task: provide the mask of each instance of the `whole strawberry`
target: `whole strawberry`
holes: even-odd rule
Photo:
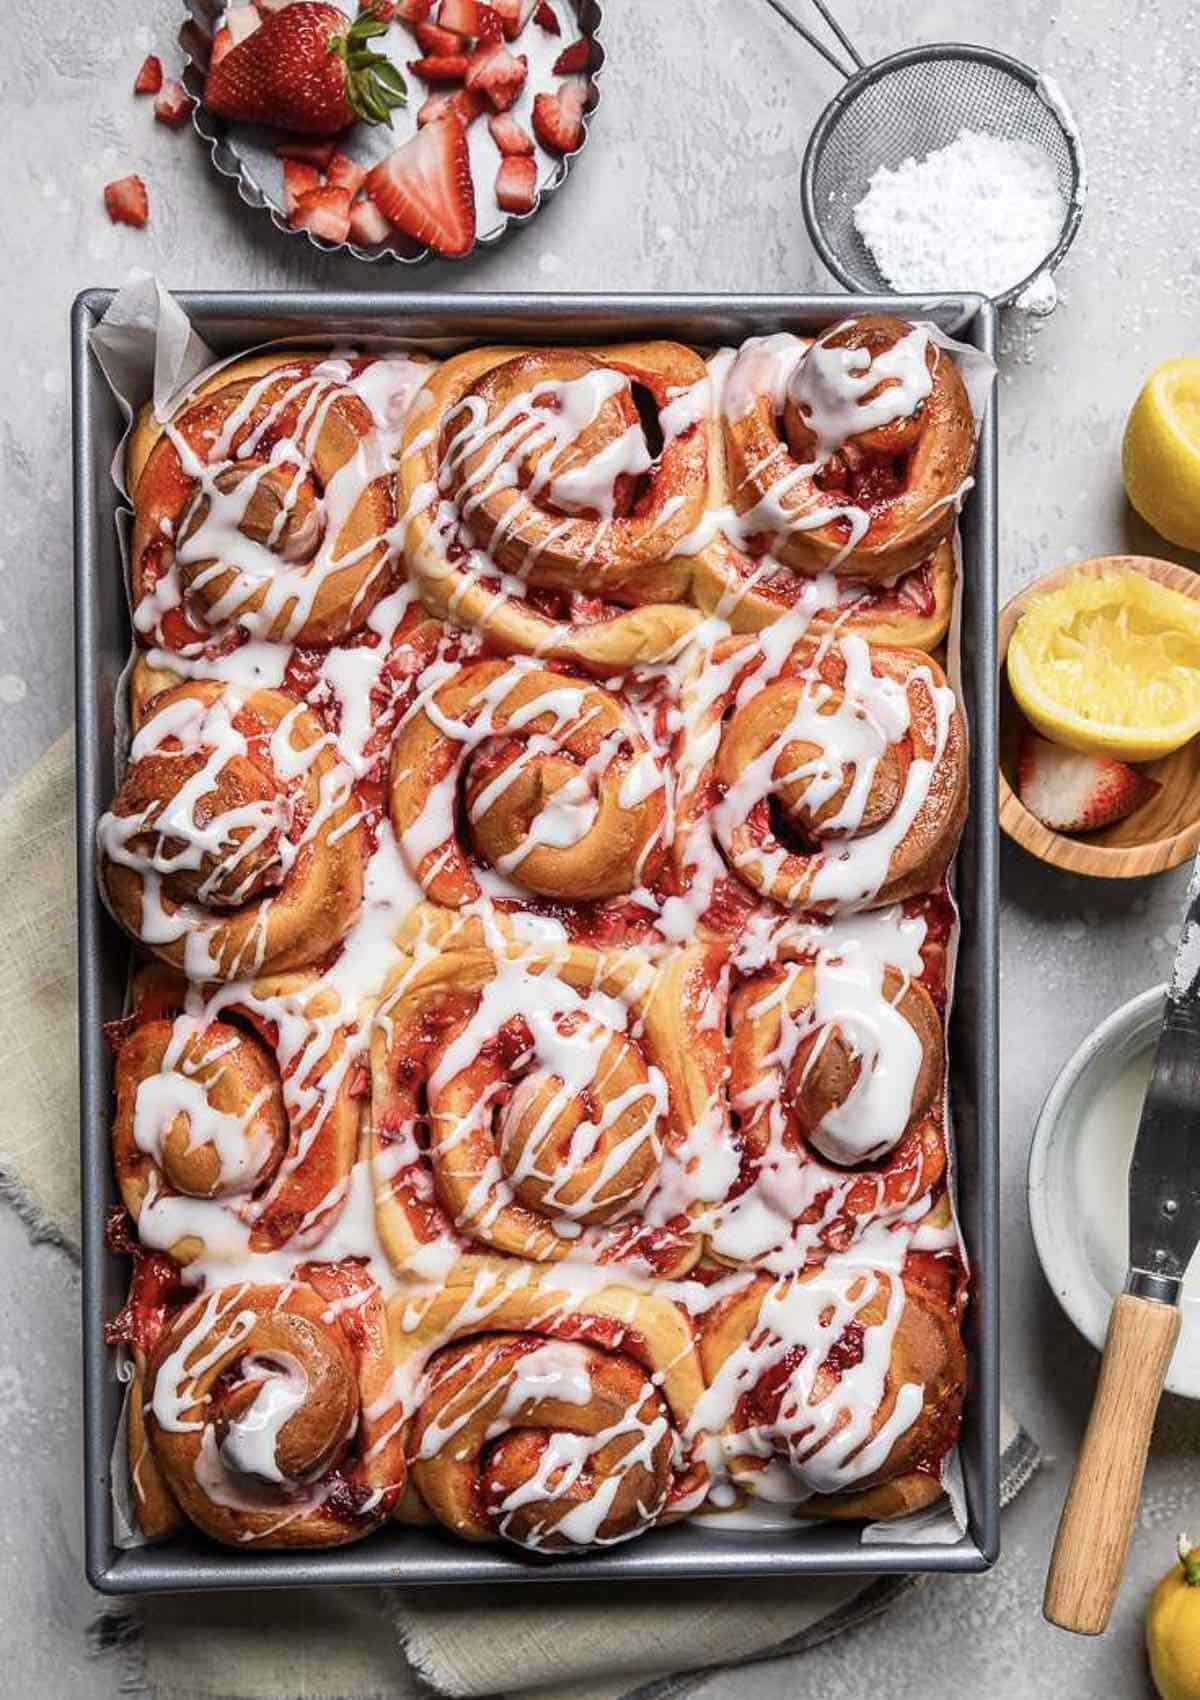
[[[314,135],[332,135],[358,120],[391,125],[391,111],[406,101],[405,79],[386,57],[371,50],[368,41],[386,32],[387,24],[367,9],[352,23],[340,9],[321,0],[297,0],[282,10],[269,14],[260,27],[228,49],[210,71],[205,84],[204,103],[213,114]]]

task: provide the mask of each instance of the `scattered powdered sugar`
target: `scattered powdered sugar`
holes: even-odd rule
[[[855,225],[891,287],[902,292],[967,288],[995,298],[1038,271],[1020,302],[1034,312],[1049,313],[1056,301],[1050,272],[1038,270],[1059,239],[1067,210],[1053,162],[1045,151],[1029,141],[989,135],[963,128],[953,142],[919,159],[911,156],[894,169],[880,166],[854,210]]]

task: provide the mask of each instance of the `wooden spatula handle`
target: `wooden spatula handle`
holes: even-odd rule
[[[1050,1622],[1075,1633],[1098,1634],[1105,1630],[1121,1580],[1139,1500],[1151,1433],[1165,1377],[1180,1329],[1180,1312],[1176,1306],[1126,1294],[1114,1303],[1089,1422],[1059,1524],[1044,1596],[1043,1614]]]

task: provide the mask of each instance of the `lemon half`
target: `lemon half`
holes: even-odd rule
[[[1128,761],[1150,761],[1170,753],[1200,732],[1200,603],[1139,573],[1116,571],[1098,576],[1074,575],[1059,588],[1030,598],[1012,636],[1007,657],[1008,680],[1018,704],[1034,727],[1052,741],[1086,752],[1110,752]]]
[[[1200,358],[1182,357],[1166,361],[1154,369],[1136,400],[1127,423],[1122,455],[1125,486],[1131,505],[1162,536],[1185,549],[1200,550]]]

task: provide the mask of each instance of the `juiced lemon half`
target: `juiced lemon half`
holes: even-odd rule
[[[1030,598],[1012,636],[1007,655],[1008,679],[1016,700],[1031,724],[1049,739],[1084,752],[1111,752],[1130,762],[1149,761],[1170,753],[1200,732],[1200,603],[1137,572],[1114,572],[1100,576],[1075,575],[1058,589]]]
[[[1151,373],[1135,403],[1128,420],[1123,445],[1123,471],[1126,490],[1132,506],[1159,534],[1181,547],[1200,551],[1200,358],[1181,357],[1164,362]]]

